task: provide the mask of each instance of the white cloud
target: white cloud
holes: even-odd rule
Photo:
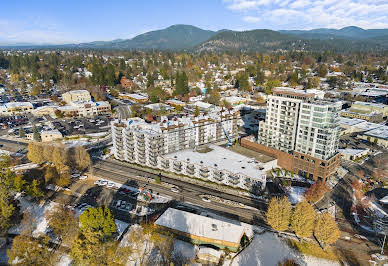
[[[242,20],[249,23],[254,23],[259,28],[284,29],[307,29],[324,27],[339,28],[350,26],[358,26],[364,28],[388,28],[388,4],[387,0],[344,0],[340,1],[336,0],[274,0],[270,1],[264,0],[224,0],[225,6],[235,12],[239,12],[243,15]]]
[[[260,18],[258,17],[250,16],[246,16],[242,19],[245,21],[249,23],[256,23],[260,21]]]

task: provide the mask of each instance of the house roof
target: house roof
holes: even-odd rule
[[[234,243],[240,243],[241,238],[245,232],[244,227],[239,225],[211,218],[176,209],[172,208],[168,208],[156,221],[155,224],[168,228],[196,236],[202,237]]]

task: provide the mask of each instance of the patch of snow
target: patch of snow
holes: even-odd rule
[[[69,255],[64,255],[60,258],[60,262],[59,260],[58,264],[55,265],[59,266],[70,266],[72,265],[72,261]]]
[[[370,204],[370,210],[371,208],[373,212],[380,218],[382,218],[388,215],[383,209],[377,202],[371,201]]]
[[[116,238],[120,238],[121,236],[129,225],[129,224],[120,220],[116,219],[115,218],[116,229],[117,227],[118,237]]]
[[[54,202],[50,202],[43,204],[38,205],[37,203],[29,201],[26,197],[21,196],[19,193],[16,197],[20,201],[21,212],[24,213],[28,212],[31,216],[32,221],[34,222],[33,227],[33,234],[37,236],[38,234],[46,233],[48,228],[48,224],[45,216],[46,212],[51,210],[58,204]],[[9,229],[9,234],[19,234],[25,229],[25,225],[19,224]]]
[[[303,195],[307,188],[306,187],[302,187],[292,186],[291,187],[287,187],[286,189],[289,200],[291,204],[296,204],[302,201],[303,199]]]

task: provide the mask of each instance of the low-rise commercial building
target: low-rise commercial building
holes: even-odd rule
[[[34,109],[33,105],[29,102],[9,102],[0,106],[0,115],[7,116],[23,114],[30,113]]]
[[[368,131],[366,131],[358,135],[358,138],[371,142],[384,147],[388,147],[388,126],[385,126],[381,125],[381,126]]]
[[[361,119],[371,122],[379,122],[383,120],[383,116],[382,113],[374,111],[369,113],[363,112],[359,112],[355,110],[351,111],[352,109],[348,109],[340,112],[340,116],[345,117]]]
[[[352,161],[363,157],[368,155],[369,153],[369,149],[353,149],[347,148],[345,149],[339,149],[339,151],[341,154],[343,159],[348,160],[352,160]]]
[[[211,245],[223,249],[227,249],[234,252],[239,250],[244,239],[245,234],[245,230],[243,226],[195,214],[171,208],[169,208],[156,220],[155,224],[162,231],[166,230],[186,240],[198,245],[204,244],[205,245]]]
[[[63,94],[62,95],[62,99],[65,103],[69,104],[73,102],[78,102],[91,101],[91,97],[90,93],[86,90],[74,90],[72,91],[67,92]]]
[[[58,140],[63,138],[63,136],[59,130],[46,130],[41,132],[41,141],[44,142],[48,142]]]
[[[357,101],[353,103],[350,109],[350,111],[354,112],[365,113],[371,113],[375,112],[382,113],[383,117],[387,117],[388,115],[388,105],[376,103],[364,102]]]

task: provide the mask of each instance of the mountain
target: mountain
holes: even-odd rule
[[[337,38],[343,39],[364,40],[372,38],[378,38],[382,36],[388,35],[388,29],[370,29],[366,30],[355,26],[348,26],[350,27],[345,27],[341,29],[332,29],[324,28],[308,30],[284,30],[278,31],[285,34],[295,35],[306,38],[311,39],[339,39]]]
[[[356,51],[371,51],[388,50],[388,29],[370,29],[366,30],[358,27],[352,26],[339,29],[332,29],[324,28],[309,30],[284,30],[276,31],[264,29],[260,29],[247,31],[234,31],[226,29],[217,31],[205,30],[189,25],[177,24],[164,29],[147,32],[139,35],[131,39],[118,39],[111,41],[98,41],[86,43],[57,45],[4,45],[3,48],[46,49],[92,49],[127,50],[131,49],[136,50],[184,50],[200,52],[203,51],[256,51],[260,52],[271,51],[282,49],[285,50],[290,49],[316,51],[321,50],[330,50],[339,52]]]
[[[205,51],[225,51],[229,50],[242,51],[258,51],[258,52],[293,49],[298,50],[318,51],[323,50],[330,50],[338,52],[361,51],[368,51],[387,50],[388,48],[386,30],[365,30],[355,27],[349,27],[338,30],[326,29],[319,29],[308,31],[282,31],[262,30],[242,31],[244,32],[230,31],[222,32],[215,35],[208,40],[202,43],[195,48],[198,52]]]
[[[204,30],[194,26],[188,25],[180,25],[171,26],[165,29],[152,31],[141,34],[131,39],[110,41],[106,42],[100,42],[84,43],[77,45],[80,48],[95,48],[118,49],[143,49],[147,50],[151,49],[162,50],[178,50],[191,48],[207,40],[217,33],[209,30]]]
[[[262,29],[263,30],[242,31],[244,32],[232,31],[224,31],[219,33],[212,37],[208,40],[202,43],[195,48],[198,51],[214,51],[237,50],[243,51],[254,50],[258,50],[260,51],[269,49],[270,50],[274,47],[278,47],[285,43],[288,44],[297,39],[296,37],[289,35],[270,30]]]

